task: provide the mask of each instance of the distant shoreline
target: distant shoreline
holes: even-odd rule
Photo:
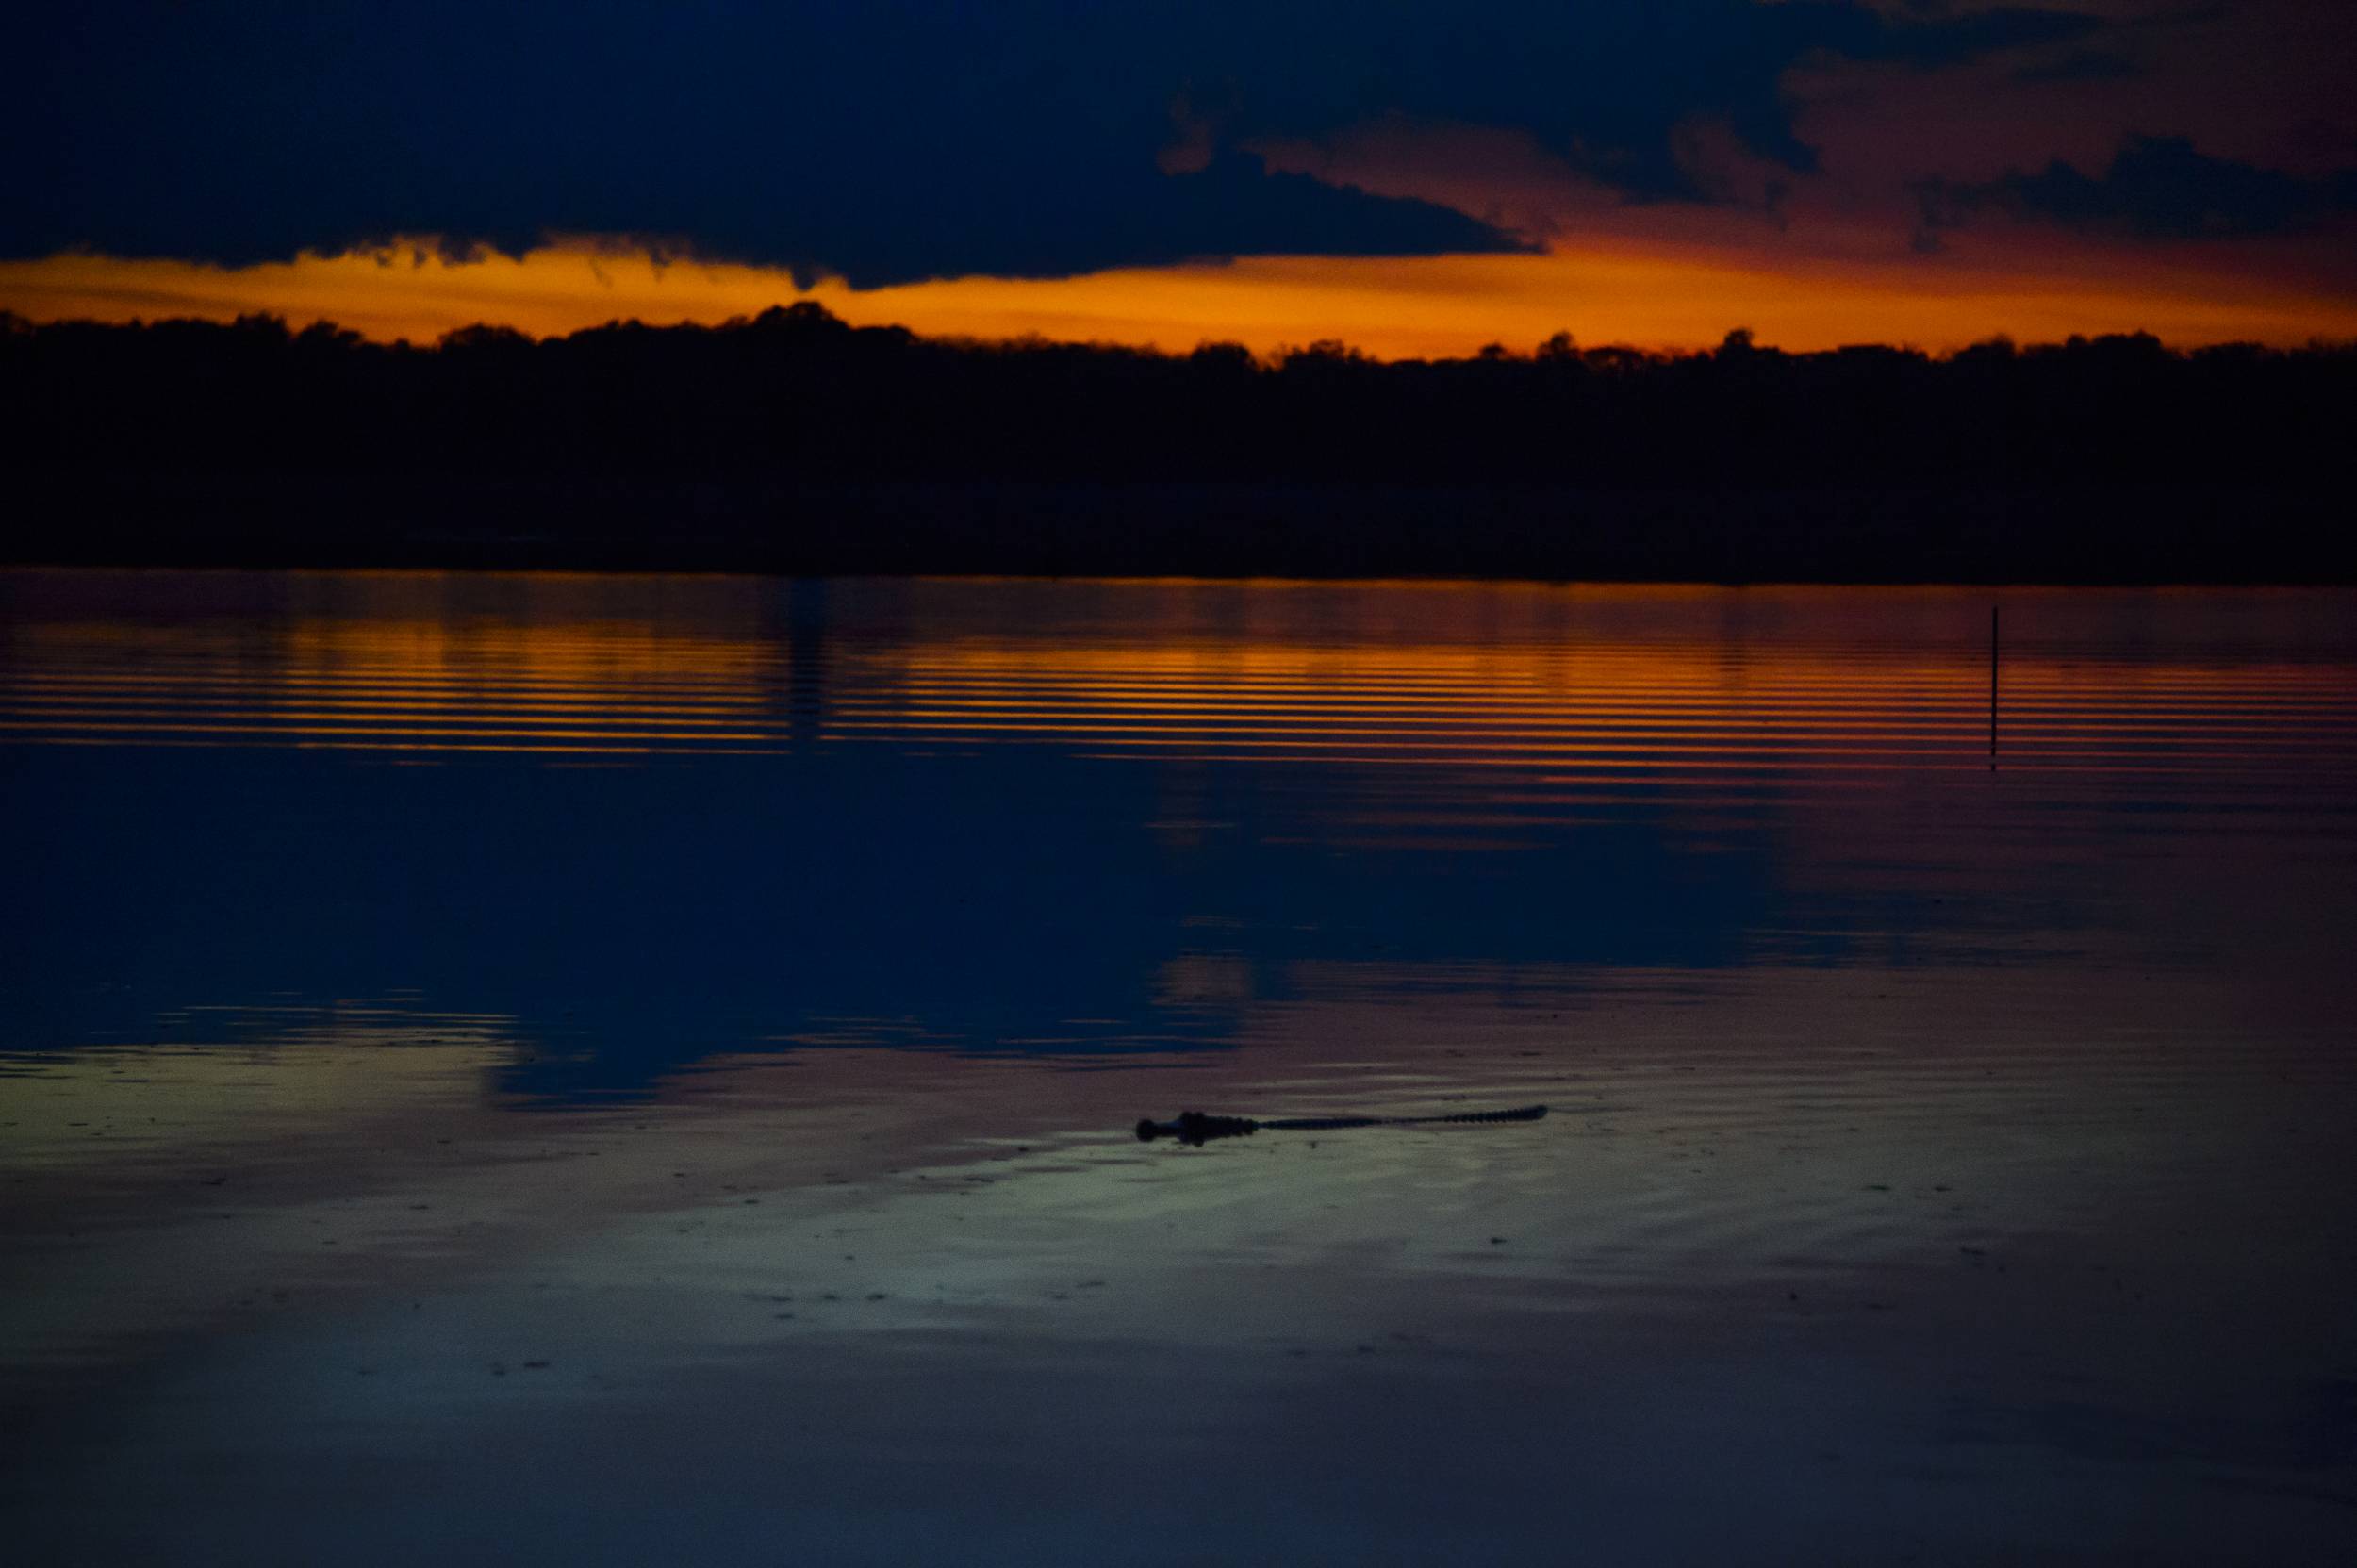
[[[51,472],[18,489],[18,520],[0,538],[0,562],[15,566],[733,572],[768,575],[1405,578],[1533,581],[1879,584],[2232,585],[2357,583],[2357,543],[2345,524],[2346,498],[2258,487],[1678,488],[1558,486],[1195,483],[794,483],[291,474],[85,477]]]
[[[478,327],[419,350],[268,320],[123,327],[0,321],[0,453],[12,506],[0,558],[27,564],[674,570],[786,574],[1399,578],[1652,582],[2208,584],[2357,582],[2344,450],[2357,397],[2357,345],[2175,352],[2144,335],[2026,347],[1993,341],[1943,358],[1876,345],[1799,356],[1756,347],[1739,332],[1708,355],[1659,355],[1552,340],[1528,356],[1378,364],[1327,343],[1266,362],[1231,344],[1176,357],[1089,345],[960,343],[848,324],[803,305],[715,329],[615,325],[553,340]]]

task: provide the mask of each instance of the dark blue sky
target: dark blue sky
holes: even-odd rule
[[[952,336],[1089,338],[1178,348],[1231,338],[1265,351],[1326,337],[1394,356],[1535,343],[1552,336],[1700,347],[1742,325],[1783,346],[2152,331],[2182,344],[2256,338],[2283,345],[2357,332],[2357,5],[2345,0],[89,0],[20,18],[1,65],[0,309],[37,320],[272,313],[423,339],[484,320],[546,334],[626,317],[716,322],[809,296],[851,318]]]
[[[2169,24],[2153,8],[1732,0],[1475,0],[1454,5],[1297,0],[960,5],[904,0],[758,5],[736,0],[292,4],[253,0],[86,0],[20,19],[0,85],[12,191],[0,215],[0,253],[25,257],[70,249],[243,262],[416,234],[518,251],[555,232],[650,237],[717,258],[783,264],[864,284],[977,272],[1042,277],[1194,256],[1261,254],[1393,255],[1518,248],[1530,238],[1478,208],[1268,171],[1265,148],[1319,143],[1371,124],[1501,129],[1630,203],[1703,203],[1729,199],[1696,165],[1682,132],[1699,124],[1750,163],[1804,182],[1821,170],[1792,84],[1795,72],[1843,69],[1937,76],[2001,61],[2022,82],[2087,92],[2151,80]],[[2118,165],[2038,160],[1987,172],[1927,143],[1919,160],[1954,223],[1990,206],[2142,232],[2272,227],[2330,216],[2349,194],[2329,169],[2275,170],[2197,144],[2157,112],[2113,136]],[[1886,104],[1900,141],[1919,133]]]

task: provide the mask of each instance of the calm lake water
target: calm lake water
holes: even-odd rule
[[[0,1520],[26,1562],[2348,1561],[2357,1506],[2357,595],[2336,592],[1968,591],[0,572],[0,815],[8,842],[0,1032]],[[1195,1149],[1133,1138],[1140,1116],[1411,1114],[1543,1103],[1537,1124],[1261,1133]],[[2003,611],[1997,751],[1990,755],[1990,604]]]

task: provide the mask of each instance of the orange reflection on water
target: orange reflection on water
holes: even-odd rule
[[[609,753],[773,751],[820,744],[933,750],[1039,745],[1141,757],[1513,767],[1566,776],[1851,772],[1986,766],[1989,703],[1985,593],[1970,590],[1737,590],[1444,585],[854,583],[799,589],[756,580],[370,574],[116,578],[25,573],[0,579],[20,605],[0,643],[0,737],[24,743],[239,745]],[[2332,622],[2333,595],[2212,595],[2232,639],[2157,648],[2134,640],[2164,595],[2017,592],[1999,713],[2003,756],[2016,767],[2164,770],[2260,767],[2325,775],[2357,763],[2357,678],[2349,660],[2302,652],[2300,626]],[[101,588],[84,610],[53,602],[57,586]]]
[[[290,573],[283,601],[204,608],[201,597],[178,615],[124,619],[36,617],[16,629],[0,729],[24,737],[86,743],[183,743],[633,753],[683,744],[703,749],[766,749],[773,737],[764,717],[773,695],[769,649],[758,635],[757,606],[723,592],[698,594],[691,616],[667,616],[664,586],[555,576],[470,580],[432,574],[357,574],[342,579]],[[637,587],[638,616],[609,613]]]
[[[1496,646],[1199,641],[1170,645],[980,642],[914,649],[896,686],[873,698],[838,701],[829,719],[833,732],[972,738],[1050,737],[1097,750],[1580,768],[1748,769],[1818,766],[1881,768],[1978,764],[1985,756],[1989,716],[1986,654],[1959,647],[1731,646],[1707,635],[1667,642],[1589,640]],[[2357,729],[2339,720],[2349,675],[2295,667],[2144,668],[2127,685],[2031,654],[2009,670],[2003,741],[2013,756],[2047,767],[2183,767],[2317,753],[2320,724],[2345,751]]]

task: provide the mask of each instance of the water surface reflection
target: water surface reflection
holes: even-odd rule
[[[122,1494],[90,1558],[151,1556],[169,1521],[230,1559],[349,1555],[355,1510],[382,1552],[584,1560],[766,1546],[853,1562],[961,1552],[981,1560],[1178,1560],[1204,1515],[1241,1520],[1286,1559],[1448,1560],[1544,1551],[1573,1508],[1608,1558],[2102,1555],[2329,1560],[2357,1494],[2357,1349],[2345,1311],[2357,1213],[2335,1129],[2357,1109],[2344,933],[2357,924],[2357,601],[2343,593],[2006,592],[2001,755],[1988,758],[1986,592],[314,575],[0,573],[0,787],[17,873],[0,982],[0,1140],[12,1386],[41,1419],[1,1454],[0,1496],[38,1540],[65,1540]],[[1543,1124],[1143,1148],[1128,1128],[1192,1106],[1258,1116],[1398,1114],[1545,1101]],[[234,1461],[284,1479],[214,1494],[186,1477]],[[530,1499],[476,1478],[497,1451]]]

